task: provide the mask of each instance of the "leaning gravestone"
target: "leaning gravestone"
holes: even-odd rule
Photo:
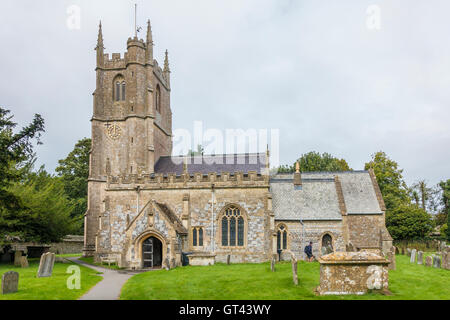
[[[433,258],[431,256],[427,256],[425,260],[425,266],[430,267],[431,267],[433,262]]]
[[[450,247],[447,247],[442,250],[442,268],[445,269],[450,270]]]
[[[50,277],[52,274],[53,269],[55,261],[55,254],[53,253],[48,252],[46,253],[45,253],[41,256],[40,263],[37,275],[38,278],[43,277]]]
[[[291,260],[292,264],[293,279],[294,285],[298,285],[298,264],[296,259],[294,255],[292,254]]]
[[[413,251],[409,248],[407,248],[407,256],[410,257],[411,257],[411,252]]]
[[[26,268],[29,267],[29,264],[26,256],[22,256],[21,259],[20,263],[22,268]]]
[[[416,249],[412,249],[410,256],[410,263],[415,263],[416,257]]]
[[[423,253],[422,251],[418,251],[417,258],[417,264],[419,265],[423,265]]]
[[[441,266],[441,261],[439,256],[435,255],[434,257],[433,255],[433,267],[438,268],[442,267]]]
[[[19,273],[18,273],[14,271],[8,271],[2,275],[1,293],[4,294],[13,293],[18,291],[18,289]]]
[[[14,265],[17,266],[21,266],[21,258],[23,254],[23,252],[19,250],[16,250],[14,254]]]

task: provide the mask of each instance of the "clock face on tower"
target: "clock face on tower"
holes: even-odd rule
[[[108,126],[106,130],[107,132],[108,137],[113,140],[115,140],[119,138],[121,134],[122,129],[117,124],[113,124],[113,125]]]

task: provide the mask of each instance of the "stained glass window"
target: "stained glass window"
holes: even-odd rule
[[[228,220],[226,216],[222,218],[222,246],[228,246]]]
[[[222,219],[222,246],[245,246],[245,220],[241,213],[239,209],[235,207],[229,207],[225,212]]]
[[[199,228],[198,236],[199,238],[199,246],[203,246],[203,228]]]
[[[197,230],[195,227],[193,230],[193,246],[197,246]]]
[[[238,220],[238,246],[244,246],[244,221],[243,217],[239,217]]]

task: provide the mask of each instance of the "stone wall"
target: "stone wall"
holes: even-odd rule
[[[82,236],[68,236],[64,238],[62,242],[56,243],[52,243],[51,242],[49,251],[56,254],[63,254],[80,253],[80,255],[83,251],[84,241],[84,237]]]

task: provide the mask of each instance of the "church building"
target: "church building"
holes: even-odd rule
[[[269,152],[250,154],[200,155],[180,157],[172,155],[172,124],[170,70],[167,50],[162,68],[153,57],[153,41],[150,21],[148,23],[146,39],[128,38],[126,54],[105,54],[101,24],[99,28],[97,44],[96,88],[93,95],[92,140],[88,186],[88,207],[85,217],[84,256],[93,256],[95,261],[113,260],[121,267],[129,269],[142,269],[163,267],[172,268],[187,262],[194,265],[206,265],[218,262],[245,263],[257,263],[270,260],[274,255],[287,260],[293,253],[299,260],[303,258],[303,248],[312,240],[314,256],[318,257],[334,251],[385,250],[391,246],[392,240],[385,226],[385,206],[373,171],[325,172],[300,173],[299,163],[294,174],[270,174]]]

